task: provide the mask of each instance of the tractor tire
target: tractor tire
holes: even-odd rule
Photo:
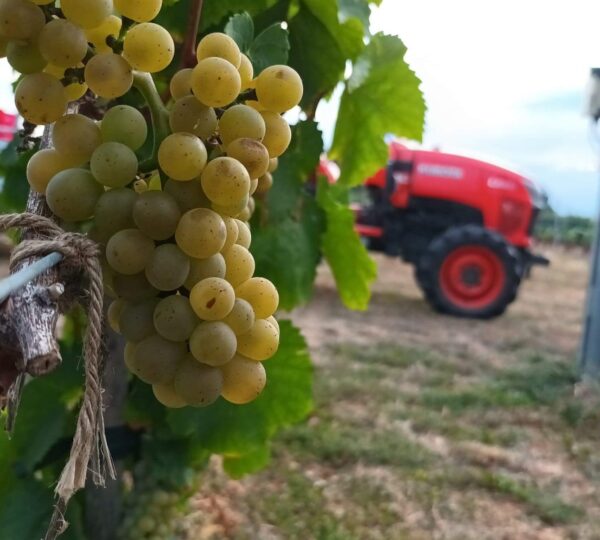
[[[437,238],[433,240],[419,261],[416,271],[417,281],[424,292],[427,300],[436,311],[466,318],[489,319],[501,315],[516,298],[521,280],[520,261],[516,250],[506,242],[500,234],[476,225],[466,225],[451,228]]]

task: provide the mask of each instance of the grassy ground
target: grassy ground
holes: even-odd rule
[[[203,489],[194,502],[195,539],[275,540],[484,539],[600,539],[600,404],[594,389],[577,389],[574,367],[586,278],[586,259],[555,251],[551,269],[541,269],[524,285],[521,297],[502,319],[485,323],[452,319],[431,313],[413,284],[410,269],[395,261],[379,258],[380,276],[371,308],[366,314],[347,313],[336,300],[331,278],[325,268],[319,276],[317,300],[292,315],[305,331],[318,366],[315,392],[318,409],[306,423],[287,430],[274,443],[271,468],[243,481],[229,481],[214,461]]]

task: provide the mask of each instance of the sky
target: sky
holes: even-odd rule
[[[504,0],[500,1],[486,0],[384,0],[380,7],[374,9],[371,20],[371,30],[400,36],[408,48],[406,59],[423,82],[422,86],[428,106],[424,147],[485,159],[536,180],[548,192],[552,206],[560,213],[593,216],[597,210],[597,184],[600,177],[600,146],[591,135],[590,121],[584,115],[586,92],[590,67],[600,65],[600,33],[596,25],[600,17],[600,3],[589,0]],[[330,127],[336,104],[334,100],[319,111],[326,137],[330,137]]]

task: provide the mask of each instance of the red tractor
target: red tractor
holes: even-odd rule
[[[490,318],[500,315],[516,297],[520,283],[534,264],[549,265],[548,259],[531,253],[532,233],[538,212],[545,205],[545,197],[532,181],[500,167],[474,159],[434,151],[412,150],[395,141],[390,146],[390,159],[387,166],[365,181],[364,186],[367,196],[362,205],[355,206],[358,233],[367,241],[369,249],[402,258],[415,266],[416,280],[431,305],[440,312],[471,318]]]

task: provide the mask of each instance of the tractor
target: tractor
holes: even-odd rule
[[[533,181],[503,168],[478,160],[437,151],[413,150],[398,142],[391,142],[389,164],[364,182],[362,203],[353,205],[356,217],[356,229],[370,250],[401,258],[414,266],[416,280],[427,300],[437,311],[461,317],[488,319],[501,315],[516,298],[522,279],[528,276],[533,265],[549,265],[549,259],[531,252],[532,235],[538,213],[546,203],[545,195]]]

